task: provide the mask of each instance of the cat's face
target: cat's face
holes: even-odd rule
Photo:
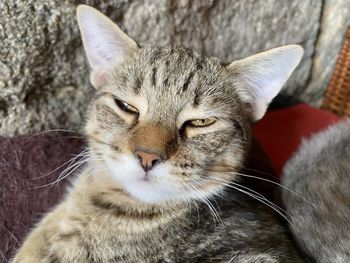
[[[204,199],[221,191],[224,185],[235,178],[235,173],[241,165],[249,143],[250,131],[250,122],[262,117],[268,104],[282,86],[300,60],[302,52],[301,47],[291,46],[277,49],[224,66],[216,60],[206,57],[186,48],[140,48],[113,23],[95,10],[86,6],[79,6],[78,11],[78,19],[86,52],[92,69],[91,81],[98,90],[88,110],[85,132],[90,140],[90,151],[111,173],[114,181],[133,197],[143,202],[152,203],[193,199]]]
[[[219,190],[218,185],[207,181],[210,175],[229,181],[234,177],[233,173],[214,172],[214,170],[235,172],[242,162],[249,131],[248,123],[237,96],[233,91],[228,76],[227,70],[216,61],[204,57],[190,50],[182,48],[158,48],[156,49],[143,49],[113,70],[103,87],[100,88],[95,99],[90,106],[86,128],[87,133],[93,141],[91,149],[95,154],[101,156],[112,171],[116,178],[130,194],[143,201],[150,202],[162,201],[170,199],[185,199],[202,194],[206,196]],[[94,138],[103,141],[103,144],[96,142]],[[143,160],[145,169],[142,167]]]

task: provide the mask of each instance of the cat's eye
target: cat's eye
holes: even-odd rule
[[[138,115],[139,113],[139,111],[133,106],[123,101],[116,99],[114,99],[115,102],[118,107],[123,111],[130,114]]]
[[[213,118],[207,118],[205,119],[195,119],[186,121],[179,130],[179,133],[180,137],[192,137],[196,135],[197,134],[201,133],[199,130],[201,129],[195,129],[198,128],[203,128],[208,127],[215,123],[217,119]]]
[[[198,119],[190,120],[189,122],[190,126],[195,127],[206,127],[211,125],[217,121],[213,118],[209,118],[205,119]]]

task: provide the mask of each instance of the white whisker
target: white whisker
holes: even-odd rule
[[[195,186],[188,184],[189,187],[193,189],[194,192],[198,194],[201,201],[202,201],[207,205],[211,212],[215,220],[221,224],[222,226],[223,224],[223,223],[220,216],[215,208],[206,196],[199,191]]]
[[[261,178],[256,176],[244,174],[243,173],[239,173],[237,172],[238,175],[250,178],[252,178],[268,182],[278,186],[291,193],[297,197],[301,198],[303,200],[311,205],[315,205],[313,203],[306,199],[298,193],[294,191],[289,189],[289,188],[284,186],[281,184],[265,178]]]
[[[311,205],[315,206],[314,205],[313,203],[306,199],[300,194],[279,183],[276,182],[268,179],[242,173],[234,171],[225,171],[206,169],[210,172],[226,173],[231,174],[232,174],[255,179],[265,181],[280,187],[287,191]],[[212,165],[209,167],[215,168],[216,166],[219,167],[221,166],[218,165]]]
[[[86,163],[89,159],[90,158],[86,158],[72,165],[69,165],[59,176],[55,181],[44,185],[32,187],[28,189],[35,189],[42,188],[48,186],[52,187],[51,186],[61,181],[67,177],[80,167],[82,164]]]
[[[73,163],[76,159],[83,155],[87,150],[88,152],[88,149],[83,150],[81,153],[80,153],[76,155],[72,156],[74,157],[72,158],[66,162],[59,166],[53,170],[43,175],[37,177],[31,178],[30,179],[30,180],[34,180],[42,178],[48,176],[53,173],[57,171],[61,168],[68,164],[69,162],[69,164]]]
[[[212,176],[211,179],[206,178],[202,178],[207,180],[216,182],[223,185],[236,190],[245,194],[257,200],[266,205],[272,209],[285,219],[289,224],[293,224],[292,223],[287,217],[287,216],[292,217],[288,213],[278,206],[267,199],[259,193],[253,190],[241,185],[234,183],[234,185],[231,184],[234,182],[225,183],[215,179]],[[237,187],[237,186],[245,188],[246,190],[241,189]]]

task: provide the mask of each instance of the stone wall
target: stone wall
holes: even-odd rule
[[[65,129],[78,130],[81,125],[85,107],[93,91],[88,82],[88,66],[83,53],[75,16],[75,6],[83,1],[63,0],[1,0],[0,6],[0,135],[4,136],[37,132],[52,129]],[[160,46],[176,44],[192,47],[211,56],[216,56],[226,62],[284,44],[297,43],[303,45],[306,51],[302,63],[285,87],[280,98],[283,103],[300,99],[313,102],[314,97],[309,95],[305,96],[305,92],[312,93],[317,87],[310,90],[304,88],[310,79],[313,61],[314,49],[318,34],[322,11],[322,0],[296,0],[290,1],[268,0],[130,0],[92,0],[84,2],[97,8],[117,22],[125,31],[141,45],[155,45]],[[324,48],[336,50],[333,46],[320,46]],[[321,60],[319,67],[326,62]]]

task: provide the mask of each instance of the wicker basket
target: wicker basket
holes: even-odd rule
[[[346,33],[343,44],[341,48],[340,53],[338,58],[330,81],[327,90],[326,90],[321,108],[328,110],[340,116],[350,116],[350,26],[349,26]]]

